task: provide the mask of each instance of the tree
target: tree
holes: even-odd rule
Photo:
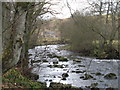
[[[3,41],[4,39],[3,47],[4,45],[3,52],[3,73],[7,71],[9,69],[14,66],[19,62],[17,61],[21,61],[21,64],[23,68],[27,68],[28,64],[28,55],[29,43],[30,37],[32,34],[36,29],[36,22],[38,18],[38,16],[40,16],[44,14],[50,12],[50,13],[53,12],[49,10],[52,4],[47,1],[42,1],[44,2],[3,2],[3,21]],[[46,3],[48,7],[45,7]]]
[[[107,2],[101,0],[99,1],[97,2],[99,3],[94,2],[90,5],[94,6],[94,8],[93,12],[98,13],[99,11],[100,19],[101,21],[102,19],[106,20],[102,23],[107,22],[104,24],[108,27],[111,27],[108,32],[110,33],[106,36],[109,36],[109,38],[106,38],[104,43],[101,45],[104,47],[102,47],[107,54],[109,54],[108,57],[119,58],[118,54],[119,52],[118,53],[118,48],[115,48],[113,45],[113,40],[117,40],[118,42],[118,39],[114,39],[117,37],[118,33],[118,29],[119,25],[118,23],[119,19],[118,19],[119,17],[118,16],[120,3],[119,1],[117,2],[111,1],[110,3],[109,1]],[[97,5],[97,8],[101,9],[99,10],[95,10],[96,8],[95,6]],[[105,17],[107,19],[104,19]],[[103,19],[102,17],[103,15]]]
[[[67,5],[69,9],[71,14],[71,18],[69,19],[72,19],[74,23],[72,24],[71,25],[69,21],[66,23],[70,25],[68,28],[68,26],[63,24],[62,28],[63,28],[62,32],[64,37],[69,38],[74,47],[76,47],[78,50],[78,47],[84,48],[81,46],[88,47],[87,45],[91,45],[92,45],[92,41],[96,41],[97,39],[99,46],[97,48],[99,47],[99,51],[98,54],[101,53],[100,56],[100,57],[102,56],[104,58],[118,58],[118,49],[113,46],[113,41],[117,39],[118,31],[117,33],[118,29],[117,28],[119,24],[118,19],[118,12],[120,2],[107,2],[100,0],[99,0],[95,2],[94,1],[88,2],[90,5],[89,9],[88,7],[90,13],[84,13],[80,14],[79,12],[80,12],[79,10],[74,13],[71,12],[72,9],[71,8],[67,0]],[[90,43],[86,44],[88,43],[82,45],[83,42],[91,42],[91,44]],[[65,31],[66,29],[70,30],[69,31]],[[65,36],[64,34],[65,34],[68,34]],[[69,35],[71,35],[71,39],[70,37]],[[72,29],[72,33],[71,31]],[[67,32],[65,33],[63,32]],[[73,36],[74,34],[74,38]],[[76,46],[75,44],[76,42]],[[91,47],[93,46],[89,46]],[[79,50],[81,50],[80,48]],[[92,36],[89,36],[90,35]]]

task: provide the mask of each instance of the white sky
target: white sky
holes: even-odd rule
[[[59,19],[67,18],[71,16],[70,11],[67,6],[67,5],[66,1],[68,1],[69,4],[72,9],[72,13],[74,13],[74,11],[79,10],[81,12],[83,12],[83,8],[84,10],[85,8],[90,6],[88,3],[88,1],[89,1],[90,4],[90,1],[93,1],[91,2],[96,1],[94,2],[98,1],[111,2],[116,2],[120,1],[120,0],[51,0],[47,0],[50,1],[53,3],[56,3],[57,5],[52,6],[52,10],[54,10],[58,12],[59,13],[61,13],[54,16],[57,18],[61,18]],[[49,16],[46,18],[54,17],[49,14],[47,14],[44,16]]]
[[[66,0],[51,0],[52,3],[56,3],[57,4],[51,7],[53,11],[54,10],[58,12],[56,13],[60,13],[55,15],[56,17],[61,19],[70,17],[71,13],[70,15],[70,11],[67,6]],[[74,13],[74,11],[79,10],[82,12],[82,9],[86,8],[84,7],[88,7],[88,5],[87,0],[68,0],[68,2],[70,6],[72,9],[72,13]],[[52,17],[51,15],[47,14],[45,15],[49,17],[47,18]]]

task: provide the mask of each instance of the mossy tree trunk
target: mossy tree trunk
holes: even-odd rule
[[[6,46],[6,43],[4,43],[2,44],[6,47],[5,48],[3,52],[3,61],[2,59],[3,63],[2,62],[3,66],[3,73],[7,71],[9,69],[17,64],[20,58],[22,48],[23,38],[25,26],[25,15],[26,15],[24,10],[20,9],[17,5],[17,3],[13,5],[15,5],[15,8],[10,10],[11,11],[15,10],[13,11],[15,12],[11,15],[12,14],[10,12],[8,17],[9,17],[9,18],[6,17],[5,17],[8,21],[13,22],[8,26],[7,24],[3,24],[5,25],[3,26],[8,28],[6,29],[7,28],[3,28],[3,31],[6,30],[4,34],[3,32],[4,35],[3,38],[9,38],[4,41],[9,43]],[[3,12],[3,15],[5,15],[7,14]],[[5,6],[5,8],[3,7],[5,10],[6,8]],[[8,4],[11,5],[11,3]],[[5,21],[6,20],[2,21],[5,22]],[[11,8],[10,6],[9,8]],[[10,15],[12,16],[10,17],[11,16]]]

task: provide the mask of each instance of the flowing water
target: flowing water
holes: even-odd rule
[[[57,82],[65,84],[70,84],[71,86],[78,87],[84,87],[82,88],[88,87],[92,87],[105,88],[109,87],[116,88],[118,87],[118,63],[116,62],[119,60],[113,60],[115,59],[110,60],[102,59],[103,60],[92,58],[86,57],[82,57],[77,53],[72,52],[65,50],[59,50],[58,48],[63,46],[65,45],[48,45],[44,46],[36,46],[35,48],[31,49],[29,49],[29,67],[33,67],[32,72],[38,75],[39,75],[39,79],[36,81],[45,82],[46,82],[48,88],[51,82]],[[104,76],[109,73],[114,73],[117,77],[117,78],[109,78],[109,79],[104,77]],[[59,61],[59,58],[57,57],[51,57],[52,55],[59,56],[66,58],[67,58],[68,61]],[[83,76],[85,76],[85,74],[92,76],[92,78],[83,79]],[[66,73],[69,75],[63,79],[63,74],[64,74]],[[56,67],[52,67],[55,65],[57,65]],[[30,63],[33,62],[35,63]],[[53,63],[56,62],[58,63]]]

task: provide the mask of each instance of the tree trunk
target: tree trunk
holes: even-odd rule
[[[24,42],[22,52],[22,58],[21,56],[22,62],[22,67],[24,68],[28,68],[28,61],[29,63],[28,58],[28,54],[29,44],[30,34],[32,27],[32,15],[31,17],[32,13],[31,11],[28,11],[25,18],[25,25],[24,38],[23,36]]]
[[[20,11],[15,11],[13,20],[10,22],[12,22],[11,25],[11,29],[8,28],[8,31],[12,31],[11,32],[4,34],[3,38],[5,38],[5,36],[10,35],[9,40],[9,42],[7,46],[8,46],[8,50],[7,48],[5,53],[8,52],[6,56],[4,57],[3,58],[4,62],[3,63],[3,73],[7,71],[9,69],[17,64],[20,59],[21,52],[22,48],[22,43],[23,43],[22,39],[24,34],[25,16],[26,15],[24,11],[22,10],[18,10]],[[6,25],[5,23],[4,28]],[[4,12],[3,14],[5,14]],[[9,18],[8,19],[9,21]]]
[[[117,27],[118,31],[118,46],[119,58],[120,60],[120,7],[118,10],[118,29]],[[118,2],[118,5],[120,5],[120,2]]]

